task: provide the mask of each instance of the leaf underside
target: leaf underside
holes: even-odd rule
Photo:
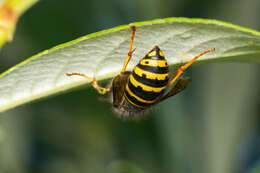
[[[98,80],[111,78],[120,72],[127,55],[130,41],[131,31],[129,25],[125,25],[87,35],[75,40],[55,47],[38,54],[13,67],[0,75],[0,112],[1,112],[30,101],[58,93],[91,82],[83,78],[76,76],[70,77],[66,76],[66,73],[76,72],[83,73],[91,77],[95,76]],[[133,57],[128,66],[128,70],[132,69],[144,55],[156,45],[160,47],[166,57],[168,64],[172,66],[186,62],[196,55],[208,49],[216,48],[215,52],[201,57],[196,63],[203,63],[229,61],[234,63],[235,61],[260,63],[260,33],[250,29],[227,23],[213,20],[178,18],[167,18],[143,22],[134,23],[137,28],[134,44],[135,50]]]

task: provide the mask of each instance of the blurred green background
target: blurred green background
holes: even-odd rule
[[[24,105],[0,114],[0,173],[55,173],[59,172],[68,173],[145,173],[171,172],[186,173],[253,173],[260,172],[260,129],[259,118],[260,110],[259,105],[260,101],[259,64],[233,63],[219,63],[194,67],[184,74],[193,78],[192,84],[182,93],[160,104],[153,109],[147,119],[139,122],[125,122],[115,117],[111,112],[110,105],[96,100],[99,96],[95,90],[90,87],[81,88],[70,92]],[[77,38],[87,34],[116,26],[133,22],[169,17],[185,17],[208,18],[221,20],[260,30],[260,0],[149,0],[74,0],[41,0],[25,13],[19,21],[13,42],[4,46],[0,53],[0,68],[1,72],[37,53],[51,47]]]

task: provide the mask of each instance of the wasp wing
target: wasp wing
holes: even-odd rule
[[[127,71],[127,72],[120,73],[120,74],[113,79],[112,89],[113,91],[113,105],[114,107],[118,107],[124,98],[124,92],[127,81],[130,74],[131,73]]]
[[[186,78],[180,78],[178,81],[168,93],[161,98],[160,99],[157,103],[162,101],[177,94],[182,91],[188,86],[191,81],[192,80],[188,77]]]

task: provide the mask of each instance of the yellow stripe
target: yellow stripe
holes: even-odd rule
[[[159,52],[160,56],[164,56],[164,55],[161,51]]]
[[[156,56],[156,51],[153,51],[149,53],[148,54],[149,57]]]
[[[147,71],[145,71],[136,66],[134,69],[134,71],[138,76],[142,77],[143,74],[147,75],[146,76],[146,78],[151,79],[165,80],[167,76],[169,79],[169,73],[161,74],[152,73]]]
[[[150,66],[163,67],[167,67],[167,61],[165,60],[160,60],[146,59],[142,59],[139,63],[146,66]]]
[[[157,92],[157,93],[162,91],[162,90],[166,88],[167,85],[163,87],[157,88],[151,87],[143,84],[139,82],[134,79],[133,75],[130,75],[130,82],[136,87],[140,86],[144,91],[148,91],[149,92],[154,91],[152,92]]]
[[[143,100],[143,99],[137,96],[133,93],[132,92],[129,88],[127,84],[126,86],[126,89],[129,94],[133,97],[137,99],[139,101],[145,103],[153,103],[157,100],[156,99],[152,101]]]
[[[131,102],[129,103],[137,107],[142,108],[146,108],[143,106],[137,105],[130,100],[126,95],[124,91],[124,95],[128,102]]]

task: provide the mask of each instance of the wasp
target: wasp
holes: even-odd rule
[[[215,51],[215,48],[205,51],[196,56],[191,60],[187,63],[181,66],[176,70],[175,74],[170,77],[169,68],[166,60],[164,55],[158,46],[156,46],[144,56],[134,68],[132,71],[126,71],[127,66],[130,60],[135,49],[133,51],[133,43],[135,35],[136,29],[135,25],[131,24],[130,27],[132,31],[129,50],[122,69],[120,73],[112,80],[112,84],[108,87],[101,87],[95,78],[92,78],[81,73],[67,73],[67,76],[71,76],[76,75],[81,76],[91,81],[92,85],[99,93],[103,95],[112,91],[111,98],[109,101],[112,105],[114,112],[120,117],[126,119],[138,119],[147,112],[150,108],[168,98],[173,96],[182,91],[187,87],[190,82],[190,78],[179,78],[184,71],[186,69],[200,57],[207,53]],[[167,89],[169,91],[166,93]],[[169,87],[174,86],[171,88]]]

